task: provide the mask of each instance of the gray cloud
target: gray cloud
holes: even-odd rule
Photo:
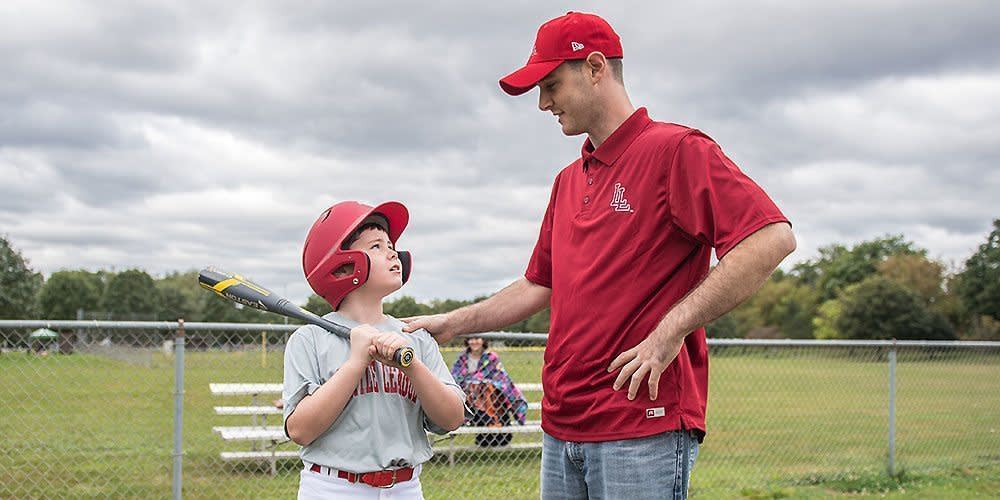
[[[550,115],[538,112],[535,93],[513,99],[501,94],[495,80],[525,62],[538,24],[571,9],[601,12],[624,39],[626,79],[634,104],[648,106],[654,118],[696,126],[718,140],[729,156],[766,188],[794,222],[801,245],[789,262],[811,257],[819,246],[900,232],[941,259],[961,261],[975,249],[998,214],[994,193],[1000,190],[1000,111],[989,104],[1000,100],[1000,34],[992,25],[1000,10],[993,2],[867,2],[746,5],[729,2],[548,5],[526,2],[491,5],[457,1],[433,4],[312,2],[253,5],[242,3],[18,3],[19,15],[0,18],[0,73],[0,107],[0,226],[41,270],[140,267],[159,273],[213,264],[240,270],[298,299],[308,295],[299,264],[302,239],[315,216],[338,199],[406,201],[414,218],[400,245],[416,251],[415,279],[402,290],[422,298],[467,297],[491,292],[520,274],[527,262],[555,173],[578,154],[581,137],[563,138]]]

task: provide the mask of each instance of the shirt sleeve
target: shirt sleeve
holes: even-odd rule
[[[543,218],[538,238],[524,276],[528,280],[535,284],[549,288],[552,288],[552,268],[551,264],[553,220],[559,182],[561,174],[554,181],[550,196],[550,200]]]
[[[290,337],[284,353],[284,368],[282,397],[284,400],[283,419],[285,435],[289,438],[287,430],[287,420],[303,398],[314,393],[323,383],[319,369],[317,354],[313,336],[308,333],[308,327],[303,327],[296,330]]]
[[[765,226],[777,222],[789,222],[762,188],[746,175],[727,157],[713,140],[698,131],[694,131],[680,141],[669,169],[667,192],[671,218],[678,227],[700,242],[715,248],[716,256],[720,259],[745,238]]]
[[[413,333],[420,343],[419,348],[421,360],[431,373],[463,400],[463,407],[466,400],[466,394],[455,381],[445,362],[435,339],[425,330],[421,329]],[[425,413],[421,410],[424,428],[433,433],[441,435],[448,434],[447,430],[439,426],[430,420]],[[469,411],[466,406],[467,418]]]

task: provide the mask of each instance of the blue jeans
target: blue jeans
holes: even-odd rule
[[[638,500],[650,498],[686,499],[691,470],[697,457],[699,446],[697,438],[687,431],[674,431],[643,438],[605,442],[581,443],[562,441],[547,434],[543,435],[541,483],[541,496],[543,500],[582,499],[615,499]]]

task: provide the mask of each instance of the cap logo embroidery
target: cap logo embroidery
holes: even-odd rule
[[[573,41],[575,42],[571,42],[571,48],[574,52],[577,51],[584,49],[584,45],[581,43],[577,42]]]
[[[625,196],[625,188],[619,183],[615,183],[613,198],[610,205],[616,212],[627,212],[631,213],[634,212]]]
[[[531,55],[534,56],[538,55],[537,54],[537,48],[534,44],[531,51]]]

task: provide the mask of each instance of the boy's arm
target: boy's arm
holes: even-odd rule
[[[311,395],[303,398],[286,420],[285,426],[288,436],[296,443],[303,446],[308,445],[329,428],[343,411],[357,387],[358,383],[371,361],[368,351],[373,336],[377,334],[377,330],[367,325],[362,325],[351,330],[351,353],[349,359],[324,383]]]
[[[403,330],[410,333],[423,328],[433,335],[438,342],[446,342],[460,334],[492,331],[516,323],[549,306],[552,289],[532,282],[522,277],[487,299],[483,301],[443,314],[402,318],[407,325]]]
[[[382,363],[394,366],[403,371],[410,380],[415,393],[427,418],[446,432],[456,429],[465,423],[465,406],[464,395],[457,386],[449,386],[441,378],[452,379],[435,342],[430,336],[426,336],[426,344],[433,344],[433,348],[426,345],[420,350],[427,356],[426,364],[422,356],[415,358],[409,367],[402,367],[394,362],[391,357],[395,350],[408,344],[410,340],[397,333],[384,332],[373,340],[372,355]]]
[[[465,423],[464,397],[459,396],[453,388],[446,385],[417,358],[411,365],[403,370],[410,379],[418,399],[424,412],[431,421],[446,431],[452,431]]]

